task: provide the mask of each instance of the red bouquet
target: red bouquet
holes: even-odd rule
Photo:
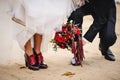
[[[71,50],[71,51],[74,55],[75,60],[77,65],[80,64],[82,63],[80,62],[82,62],[84,57],[83,50],[82,39],[81,34],[81,30],[75,25],[71,23],[66,23],[66,24],[62,26],[62,31],[60,32],[56,32],[54,38],[51,42],[54,43],[54,48],[57,49],[57,46],[63,49],[67,49],[66,48],[70,50]]]

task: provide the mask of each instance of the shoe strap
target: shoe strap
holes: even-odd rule
[[[34,55],[30,55],[29,57],[29,61],[31,65],[35,65],[36,63],[35,56]]]
[[[37,53],[38,61],[39,63],[43,62],[43,57],[41,53],[39,53],[38,55]]]

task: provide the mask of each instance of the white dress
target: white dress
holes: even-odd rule
[[[66,19],[70,14],[73,9],[72,8],[72,0],[43,0],[45,1],[41,0],[35,0],[37,1],[32,0],[29,0],[26,5],[27,5],[27,14],[29,19],[30,17],[29,21],[30,20],[32,19],[32,23],[35,27],[36,28],[38,33],[43,34],[49,33],[50,32],[54,30],[56,30],[56,28],[61,28],[61,26]]]
[[[21,25],[14,23],[18,26],[15,26],[14,30],[16,38],[22,49],[24,49],[24,46],[27,41],[31,38],[32,38],[35,33],[38,33],[44,35],[51,34],[52,32],[61,30],[62,25],[65,21],[66,19],[67,21],[67,18],[75,8],[75,5],[73,4],[73,0],[8,0],[10,1],[9,4],[11,3],[10,7],[10,11],[7,12],[11,12],[10,14],[15,17],[19,19],[20,19],[25,22],[26,26],[24,27]]]

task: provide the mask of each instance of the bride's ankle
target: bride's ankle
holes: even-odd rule
[[[26,49],[25,53],[29,56],[33,55],[33,51],[27,51]]]
[[[41,51],[37,49],[33,48],[34,53],[38,54],[42,52]]]

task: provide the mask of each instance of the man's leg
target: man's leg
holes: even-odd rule
[[[102,55],[104,55],[105,59],[112,61],[115,61],[115,57],[114,56],[110,50],[109,47],[113,45],[116,41],[116,37],[117,39],[115,31],[116,16],[116,8],[115,3],[110,10],[108,17],[108,21],[107,24],[103,25],[105,26],[100,33],[100,46],[99,44]]]

